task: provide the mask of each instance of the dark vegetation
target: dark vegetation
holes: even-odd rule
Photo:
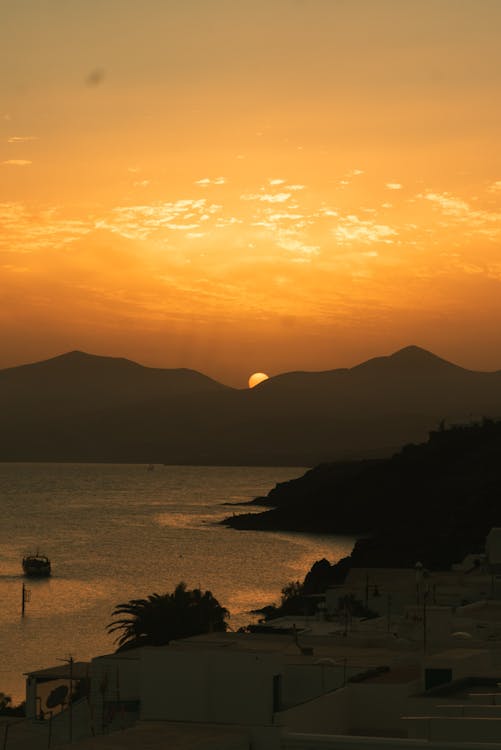
[[[108,626],[108,633],[117,633],[118,651],[145,646],[159,646],[168,644],[171,640],[190,637],[214,631],[225,632],[228,626],[226,620],[230,613],[220,604],[210,591],[203,592],[199,589],[189,590],[181,581],[173,592],[160,595],[156,593],[150,595],[145,599],[136,599],[116,606],[112,614],[113,620]]]
[[[412,567],[418,560],[431,569],[447,568],[468,553],[482,551],[487,533],[493,527],[501,524],[501,422],[485,419],[480,423],[458,425],[446,429],[443,423],[430,434],[427,442],[419,445],[409,444],[389,459],[321,464],[298,479],[279,484],[268,495],[266,502],[276,507],[263,513],[238,515],[223,522],[238,529],[288,530],[353,535],[359,538],[350,557],[333,566],[318,564],[307,578],[309,588],[342,582],[349,567]]]
[[[332,585],[332,573],[336,568],[324,559],[315,563],[303,582],[292,581],[282,588],[280,601],[278,605],[272,604],[253,611],[252,614],[263,616],[258,625],[250,625],[244,629],[253,632],[266,630],[266,624],[263,629],[263,623],[280,617],[293,616],[311,616],[317,614],[319,601],[324,599],[319,595],[324,592],[328,585]],[[342,596],[338,600],[337,611],[339,615],[346,615],[369,619],[378,616],[376,612],[369,609],[366,605],[351,594]],[[278,632],[275,627],[272,632]]]
[[[0,716],[21,717],[25,717],[25,704],[24,702],[18,705],[13,706],[11,696],[4,693],[0,692]]]

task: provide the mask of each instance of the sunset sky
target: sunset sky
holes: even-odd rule
[[[228,384],[244,387],[251,372],[261,370],[271,375],[288,370],[340,368],[415,343],[467,367],[501,370],[501,2],[497,0],[134,0],[4,0],[0,28],[0,368],[45,358],[73,349],[129,358],[153,366],[195,368]]]

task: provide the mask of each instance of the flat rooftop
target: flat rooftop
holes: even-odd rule
[[[352,588],[363,589],[368,585],[372,587],[377,586],[381,594],[407,590],[416,586],[416,568],[351,568],[347,575],[343,588],[348,589]],[[450,571],[433,571],[421,580],[427,585],[442,587],[461,587],[482,583],[490,590],[491,582],[491,575],[478,572],[466,573],[462,571],[452,570]]]
[[[349,665],[367,667],[392,664],[405,658],[408,651],[411,661],[419,658],[412,647],[405,650],[395,649],[385,645],[364,645],[340,636],[327,636],[303,634],[298,635],[299,648],[292,635],[265,633],[213,633],[172,642],[168,648],[186,652],[201,650],[228,652],[270,654],[281,655],[289,663],[307,663],[307,658],[313,663],[324,657],[342,663],[346,660]]]
[[[40,682],[54,680],[67,680],[71,679],[76,680],[87,678],[90,674],[91,662],[73,662],[70,675],[70,666],[66,661],[58,665],[47,668],[31,671],[23,674],[26,676],[34,678]]]

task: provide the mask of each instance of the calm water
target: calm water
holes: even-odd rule
[[[144,465],[32,464],[0,464],[0,690],[20,701],[24,696],[23,672],[52,665],[71,653],[77,661],[114,650],[113,640],[104,630],[115,604],[134,598],[169,591],[182,579],[191,588],[197,586],[210,590],[231,613],[230,625],[235,628],[250,621],[249,610],[280,599],[280,589],[288,581],[302,578],[315,560],[326,557],[333,562],[351,551],[351,540],[341,537],[323,537],[288,533],[242,532],[215,525],[217,520],[243,509],[223,507],[225,502],[239,503],[267,493],[276,483],[303,474],[303,469],[284,468],[184,467],[160,466],[149,472]],[[25,579],[32,596],[21,619],[22,556],[38,549],[52,559],[53,578],[46,580]]]

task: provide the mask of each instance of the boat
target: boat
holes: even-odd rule
[[[48,557],[37,552],[36,554],[23,557],[22,563],[22,567],[25,575],[31,577],[46,577],[51,575],[51,564]]]

